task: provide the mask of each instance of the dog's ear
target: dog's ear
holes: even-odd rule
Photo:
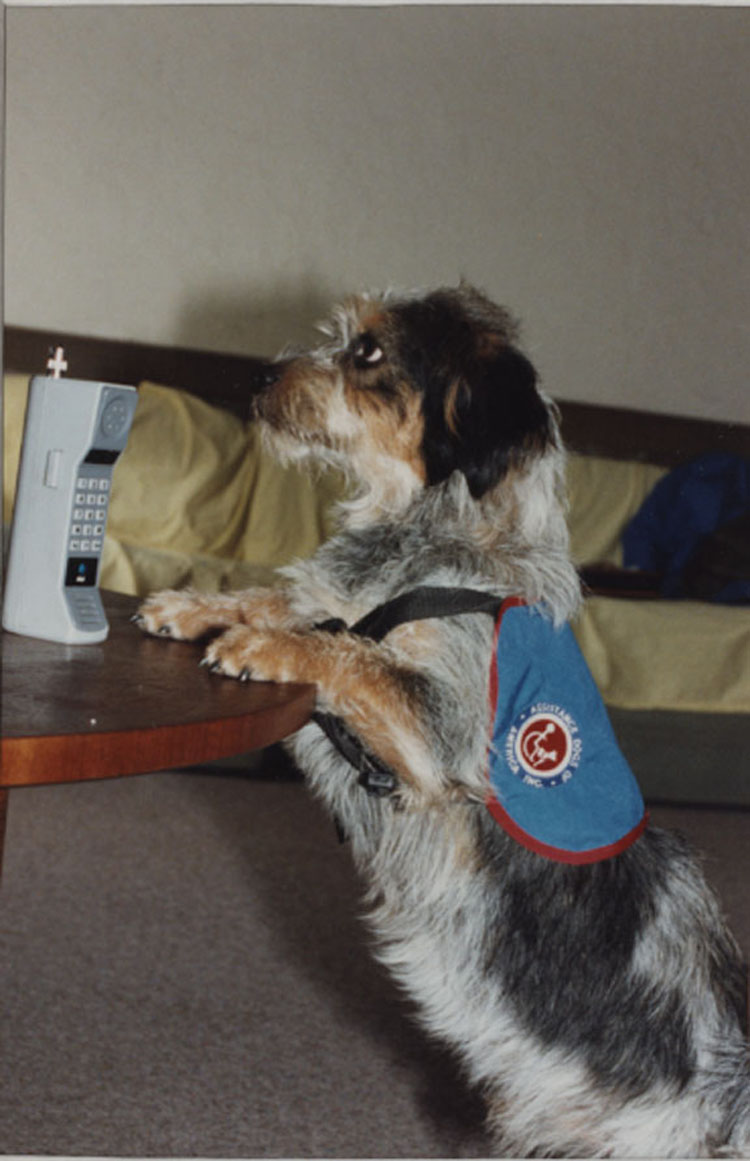
[[[464,474],[473,498],[479,498],[499,483],[513,462],[519,462],[525,454],[542,451],[549,441],[551,434],[548,410],[537,389],[537,375],[530,361],[512,345],[492,331],[476,335],[472,353],[464,352],[463,366],[454,367],[451,374],[438,373],[432,377],[424,396],[424,423],[423,454],[428,484],[440,483],[457,470]]]

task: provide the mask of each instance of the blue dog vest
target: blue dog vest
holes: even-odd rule
[[[555,628],[537,607],[526,605],[519,597],[504,600],[496,621],[496,634],[490,676],[491,742],[489,752],[490,791],[486,805],[499,825],[521,845],[551,860],[580,865],[603,860],[625,851],[642,833],[648,820],[638,784],[617,743],[603,701],[570,627]]]
[[[639,787],[615,739],[603,701],[569,626],[557,630],[539,609],[514,596],[504,600],[490,593],[466,589],[423,586],[407,591],[377,607],[351,627],[338,618],[318,624],[318,630],[350,632],[379,642],[397,625],[407,621],[485,611],[495,618],[496,632],[489,677],[491,740],[489,749],[487,806],[498,824],[520,844],[542,856],[562,863],[581,864],[603,861],[626,850],[645,829],[647,818]],[[339,717],[317,711],[312,716],[338,751],[359,771],[359,782],[371,795],[390,795],[397,787],[397,776],[361,743]]]

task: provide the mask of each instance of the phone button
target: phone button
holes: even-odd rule
[[[52,449],[47,454],[44,473],[44,485],[49,488],[58,488],[60,479],[60,472],[62,461],[63,453],[62,449]]]
[[[67,564],[65,582],[66,587],[94,587],[96,583],[98,558],[69,557]]]

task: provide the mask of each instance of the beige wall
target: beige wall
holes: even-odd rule
[[[750,418],[748,387],[748,134],[750,15],[743,7],[506,7],[10,8],[7,13],[6,315],[9,323],[219,349],[272,353],[287,339],[304,339],[331,299],[362,287],[431,285],[469,278],[512,307],[523,319],[526,343],[553,395],[721,418]]]

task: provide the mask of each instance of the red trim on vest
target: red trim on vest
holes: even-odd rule
[[[646,828],[649,820],[648,811],[634,828],[615,843],[601,847],[578,852],[561,849],[544,843],[527,834],[508,814],[493,795],[485,803],[497,823],[516,841],[524,847],[546,858],[557,862],[575,865],[589,864],[605,860],[623,852],[637,840]]]

